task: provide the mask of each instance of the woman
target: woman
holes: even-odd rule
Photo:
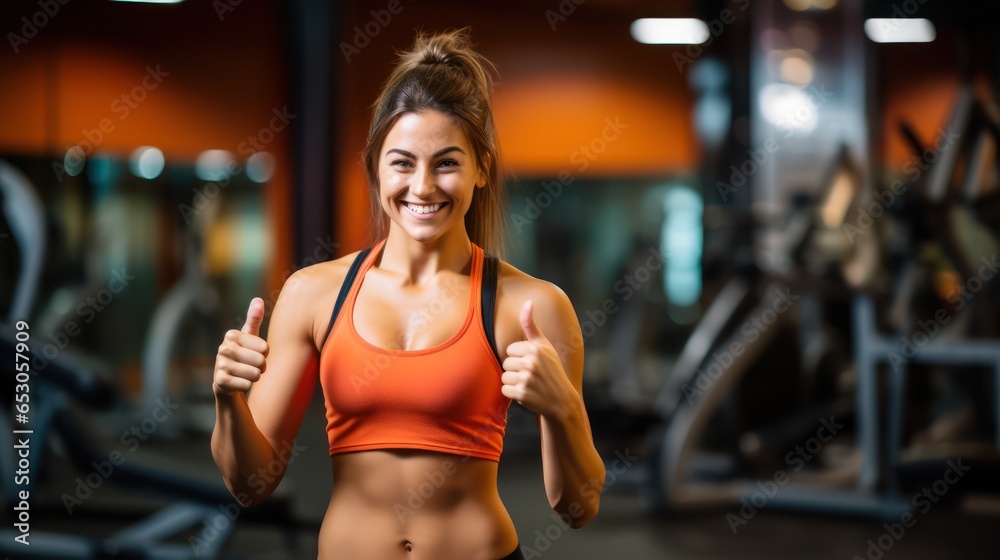
[[[523,558],[515,528],[497,492],[497,472],[508,407],[514,399],[538,416],[541,431],[544,483],[550,505],[571,527],[580,528],[596,515],[605,475],[604,463],[595,450],[582,397],[583,341],[577,316],[565,293],[555,285],[534,278],[493,257],[502,253],[503,225],[499,153],[495,138],[490,97],[492,84],[483,59],[471,49],[465,30],[418,37],[412,50],[402,53],[376,104],[364,154],[376,240],[370,248],[296,271],[285,283],[272,311],[268,342],[258,337],[264,302],[254,297],[243,331],[229,330],[219,349],[214,375],[217,421],[212,439],[212,453],[232,494],[247,506],[264,500],[278,484],[317,379],[324,393],[334,487],[319,537],[319,557],[325,559],[503,560]]]

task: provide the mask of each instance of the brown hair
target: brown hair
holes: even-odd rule
[[[503,186],[503,168],[494,126],[491,98],[493,80],[487,68],[494,69],[490,62],[472,49],[467,27],[432,35],[418,33],[411,49],[398,54],[399,58],[372,108],[373,112],[366,145],[362,153],[362,163],[365,169],[369,192],[372,217],[369,246],[387,236],[389,221],[380,204],[378,169],[380,151],[387,133],[401,115],[433,109],[450,116],[459,124],[472,146],[486,182],[483,188],[475,188],[470,208],[465,216],[465,225],[471,241],[502,260],[506,257],[507,229],[503,213],[506,202]]]

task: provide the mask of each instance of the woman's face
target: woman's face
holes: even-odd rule
[[[474,189],[484,183],[473,149],[460,126],[450,117],[438,111],[429,110],[401,115],[386,135],[379,158],[378,172],[382,207],[394,223],[414,239],[424,242],[433,241],[453,227],[464,228],[464,216],[470,207]]]

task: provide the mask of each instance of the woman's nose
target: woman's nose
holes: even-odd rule
[[[423,197],[433,192],[435,188],[433,176],[429,169],[417,173],[413,177],[409,190],[418,196]]]

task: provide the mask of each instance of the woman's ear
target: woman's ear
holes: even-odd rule
[[[476,186],[480,187],[484,187],[486,186],[489,175],[487,171],[492,165],[492,160],[490,155],[488,152],[484,154],[483,160],[480,164],[478,178],[477,176]]]

